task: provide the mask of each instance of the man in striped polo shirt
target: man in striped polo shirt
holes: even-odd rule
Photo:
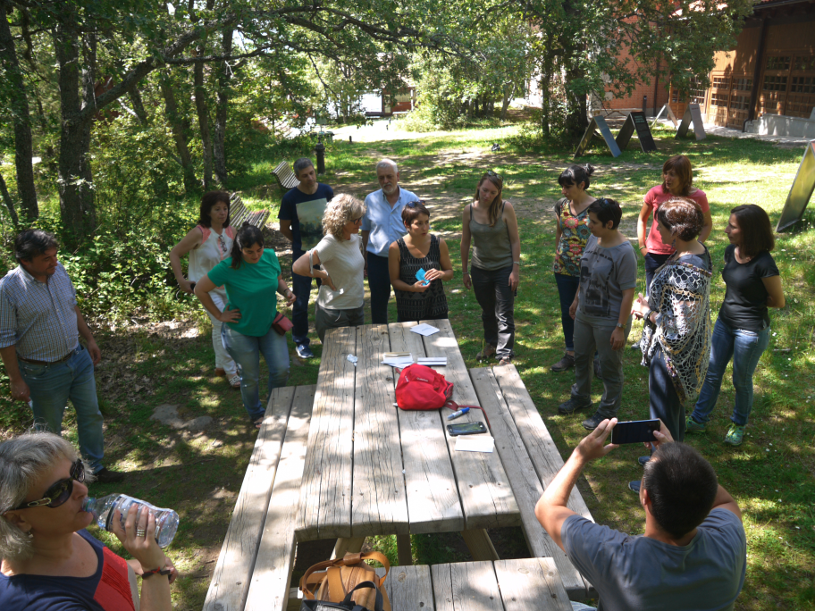
[[[76,412],[80,451],[94,472],[97,481],[105,483],[122,481],[123,474],[108,470],[102,463],[104,453],[103,418],[98,406],[93,366],[101,361],[101,353],[78,308],[75,290],[64,268],[57,260],[58,243],[53,235],[41,230],[30,229],[19,234],[15,240],[15,256],[19,265],[0,280],[0,353],[10,380],[12,399],[28,402],[32,407],[36,423],[60,435],[65,404],[70,397]],[[79,334],[86,340],[87,348],[79,342]]]

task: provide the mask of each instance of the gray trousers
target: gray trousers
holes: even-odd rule
[[[477,300],[482,310],[482,321],[486,343],[496,347],[496,359],[512,358],[515,338],[514,309],[514,294],[509,285],[509,277],[512,271],[512,266],[496,270],[483,270],[471,265],[471,277],[473,289]]]
[[[583,404],[591,403],[591,384],[593,376],[593,354],[597,351],[603,378],[604,391],[596,413],[609,418],[615,417],[620,405],[624,378],[622,361],[625,345],[619,350],[613,350],[610,343],[610,337],[616,326],[616,322],[611,322],[607,325],[589,324],[576,317],[574,329],[575,359],[575,375],[576,381],[571,390],[571,397]],[[632,322],[629,316],[624,330],[626,342],[630,331]]]
[[[352,327],[364,325],[364,305],[354,309],[324,309],[315,303],[315,325],[318,336],[323,343],[325,334],[328,329],[350,326]]]

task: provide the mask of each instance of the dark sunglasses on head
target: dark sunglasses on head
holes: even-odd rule
[[[81,459],[79,459],[72,464],[70,471],[70,477],[57,481],[46,490],[44,497],[38,500],[24,503],[14,509],[15,510],[44,506],[55,508],[60,506],[66,502],[71,496],[73,491],[73,482],[75,480],[81,483],[85,481],[85,472],[84,465]]]
[[[417,206],[418,205],[425,205],[425,201],[423,200],[415,200],[417,201],[408,202],[405,207],[413,208]]]
[[[612,207],[615,205],[613,201],[605,198],[598,198],[600,199],[596,199],[594,203],[598,204],[602,207]]]

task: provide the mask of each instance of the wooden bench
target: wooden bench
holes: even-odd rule
[[[283,611],[288,601],[295,546],[294,526],[300,495],[300,487],[305,461],[306,443],[316,387],[312,386],[278,388],[271,392],[266,412],[209,588],[204,605],[204,611],[239,611],[244,609],[263,609],[267,611]]]
[[[278,185],[284,193],[289,190],[298,186],[300,182],[295,175],[292,169],[287,162],[283,161],[273,170],[273,174]]]
[[[257,211],[249,211],[242,202],[240,195],[236,192],[230,196],[230,224],[236,231],[245,223],[261,228],[264,226],[270,214],[269,210],[264,209]]]
[[[471,369],[470,374],[480,404],[489,417],[496,448],[504,466],[520,510],[523,530],[530,550],[534,556],[553,558],[569,598],[578,601],[596,597],[597,593],[571,563],[565,553],[554,542],[539,523],[534,513],[535,504],[564,463],[557,448],[515,367],[511,366]],[[569,508],[589,520],[594,521],[576,486],[572,492],[568,504]]]

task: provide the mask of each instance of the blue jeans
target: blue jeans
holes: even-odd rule
[[[289,372],[289,353],[285,336],[280,335],[272,328],[263,336],[257,337],[244,335],[232,329],[228,324],[223,324],[222,337],[226,350],[237,364],[241,382],[241,394],[244,406],[253,422],[264,415],[266,409],[261,403],[259,397],[259,355],[262,353],[266,361],[269,373],[268,382],[268,391],[286,385]]]
[[[662,420],[669,430],[674,441],[680,442],[684,441],[685,429],[685,414],[684,405],[680,401],[670,373],[667,367],[662,349],[658,346],[650,363],[649,374],[649,408],[650,418],[654,419],[658,418]]]
[[[564,274],[554,273],[560,299],[561,317],[561,323],[565,342],[566,352],[574,352],[574,322],[569,313],[570,306],[573,302],[579,286],[580,278],[576,276],[572,276]]]
[[[296,295],[296,299],[292,307],[292,337],[295,344],[308,346],[310,342],[308,335],[309,326],[308,321],[308,307],[313,278],[296,274],[292,270],[292,291]],[[292,257],[293,262],[303,255],[305,251],[295,251]],[[320,280],[316,278],[316,282],[318,289],[321,284]]]
[[[735,390],[735,404],[731,419],[737,426],[746,426],[753,403],[753,375],[761,355],[768,346],[770,330],[769,326],[759,332],[732,328],[719,317],[715,325],[711,341],[711,350],[708,371],[701,391],[691,417],[698,423],[707,423],[717,401],[724,373],[728,362],[733,358],[733,383]]]
[[[56,434],[61,434],[63,416],[67,401],[70,398],[76,412],[80,452],[90,465],[94,473],[103,468],[102,461],[104,454],[103,417],[98,406],[93,363],[88,351],[80,344],[67,361],[55,364],[34,364],[19,360],[19,368],[23,379],[29,387],[36,425],[43,427]]]
[[[391,293],[391,287],[387,256],[383,257],[367,252],[368,283],[370,292],[371,314],[372,324],[388,324],[388,304]]]

